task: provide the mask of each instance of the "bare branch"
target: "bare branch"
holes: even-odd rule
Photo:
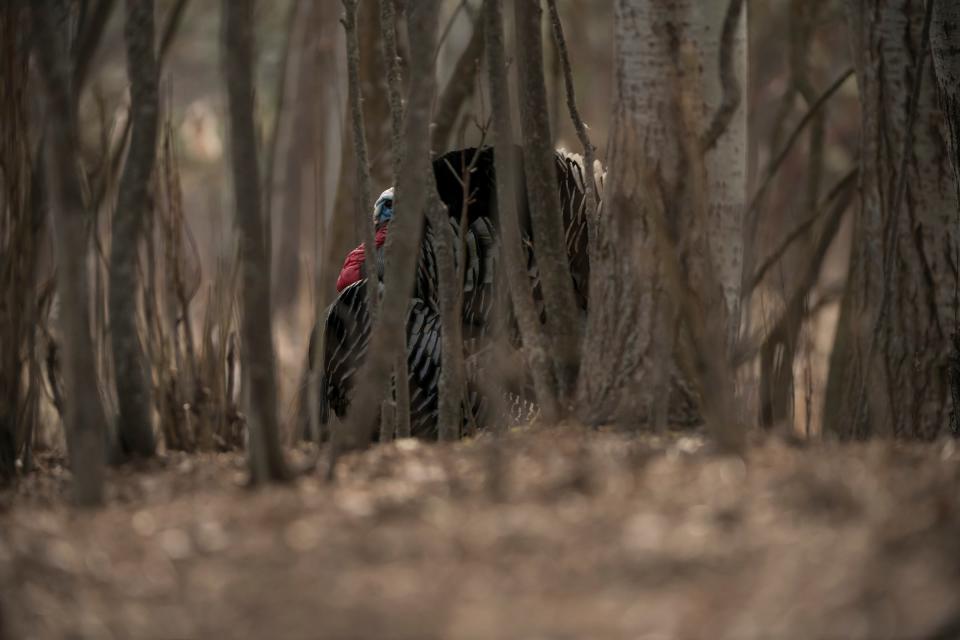
[[[540,275],[541,291],[545,308],[548,341],[561,396],[566,396],[573,392],[579,367],[580,326],[566,246],[563,219],[557,186],[555,155],[550,128],[543,61],[540,0],[516,0],[515,9],[517,68],[520,91],[519,99],[523,145],[524,171],[527,187],[527,199],[536,244],[534,251]]]
[[[737,32],[743,9],[744,0],[730,0],[727,13],[724,21],[719,54],[720,58],[719,71],[721,85],[723,89],[723,101],[714,116],[707,131],[704,136],[702,143],[704,151],[711,151],[728,126],[730,121],[740,105],[742,91],[733,64],[734,39]]]
[[[167,14],[164,29],[161,36],[158,57],[158,61],[161,67],[170,50],[181,25],[184,14],[190,0],[176,0],[176,2]]]
[[[762,424],[767,427],[773,426],[788,416],[785,408],[789,402],[785,397],[793,387],[793,361],[798,336],[805,317],[812,315],[813,310],[808,309],[808,298],[817,281],[828,250],[836,236],[844,215],[855,195],[854,186],[859,172],[855,172],[849,180],[847,187],[841,190],[821,230],[806,269],[800,276],[800,280],[780,316],[764,338],[759,350],[761,358],[761,370],[762,374],[760,415]]]
[[[432,150],[440,152],[448,141],[458,116],[464,104],[473,91],[475,80],[477,76],[484,47],[483,22],[476,22],[470,40],[459,58],[447,84],[438,98],[431,135],[432,139]]]
[[[759,220],[758,207],[776,175],[805,128],[814,118],[827,101],[831,98],[854,73],[853,67],[849,67],[839,75],[837,79],[828,87],[820,98],[811,106],[798,124],[791,133],[784,146],[770,164],[759,187],[748,205],[746,213],[746,236],[749,240],[755,236]]]
[[[794,242],[805,234],[824,214],[835,198],[839,197],[856,184],[855,180],[859,173],[859,168],[854,168],[849,171],[834,187],[814,214],[810,216],[789,233],[777,248],[773,250],[760,266],[756,270],[743,295],[748,296],[762,281],[767,271],[779,261]]]
[[[792,401],[794,390],[794,362],[800,333],[806,313],[807,299],[806,293],[792,306],[789,314],[785,315],[761,350],[760,369],[760,415],[762,425],[768,428],[788,422],[791,417]],[[814,34],[817,14],[823,6],[823,0],[790,0],[789,68],[789,86],[782,103],[780,116],[785,120],[797,94],[802,96],[808,108],[816,102],[819,96],[809,78],[809,54]],[[825,110],[820,110],[809,126],[809,138],[807,158],[807,185],[799,199],[803,210],[809,214],[823,209],[819,205],[821,176],[823,172],[825,128]],[[753,252],[745,258],[744,273],[752,272],[754,256]],[[778,136],[782,123],[777,123],[774,133]],[[775,141],[771,146],[775,149],[780,148],[780,141]],[[809,249],[809,235],[799,234],[804,238]],[[813,287],[815,282],[811,281],[808,287]]]
[[[86,80],[90,65],[102,38],[103,33],[114,7],[116,0],[99,0],[96,5],[89,19],[84,19],[80,25],[74,57],[74,63],[72,77],[72,90],[75,97],[80,95]]]
[[[555,0],[547,0],[547,5],[550,13],[553,35],[560,57],[567,98],[567,104],[570,116],[584,151],[584,180],[586,191],[587,216],[591,240],[597,235],[595,227],[598,213],[598,201],[597,186],[594,179],[595,147],[590,141],[586,126],[582,119],[577,106],[571,64],[561,21]]]
[[[458,17],[462,11],[466,9],[468,0],[460,0],[460,1],[445,25],[440,37],[437,42],[434,54],[434,67],[436,65],[441,49],[445,43]]]
[[[855,194],[854,186],[859,175],[859,169],[848,175],[830,192],[822,206],[829,209],[827,218],[820,233],[809,262],[803,272],[796,290],[783,313],[773,324],[773,328],[763,335],[759,332],[742,341],[734,351],[732,362],[734,367],[742,366],[750,361],[778,335],[778,328],[783,325],[788,317],[796,317],[798,310],[814,285],[820,272],[825,255],[837,233],[844,214],[848,209]]]

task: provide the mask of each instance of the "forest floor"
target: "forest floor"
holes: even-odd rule
[[[56,459],[41,460],[41,469],[0,498],[0,622],[3,638],[516,638],[945,639],[960,637],[960,449],[956,443],[793,446],[775,438],[753,444],[746,463],[711,456],[699,435],[640,435],[562,427],[549,429],[532,427],[511,431],[496,444],[492,436],[445,446],[405,440],[344,458],[334,485],[326,484],[320,471],[284,487],[248,490],[241,454],[167,454],[149,464],[110,471],[108,506],[92,514],[68,506],[68,474]]]

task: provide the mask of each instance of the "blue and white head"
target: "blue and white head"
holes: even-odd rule
[[[379,228],[382,225],[390,221],[393,217],[393,206],[394,190],[391,186],[380,195],[375,204],[373,216],[375,227]]]

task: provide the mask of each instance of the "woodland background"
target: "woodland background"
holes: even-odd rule
[[[441,445],[404,440],[343,456],[329,483],[316,469],[321,449],[302,442],[306,351],[315,314],[333,299],[336,274],[347,251],[360,243],[351,220],[358,192],[349,116],[346,46],[339,0],[253,2],[254,139],[267,219],[279,434],[294,481],[252,492],[245,487],[260,463],[246,460],[244,376],[238,329],[242,313],[235,218],[243,206],[232,172],[228,79],[244,61],[224,54],[223,2],[156,0],[159,144],[139,280],[147,291],[145,339],[161,445],[157,457],[107,467],[90,485],[69,470],[61,374],[63,303],[55,294],[51,238],[27,242],[10,230],[32,228],[16,202],[39,201],[32,191],[4,191],[3,391],[16,394],[16,463],[0,503],[0,637],[191,637],[214,633],[243,637],[705,637],[950,638],[960,634],[955,595],[960,586],[960,453],[948,432],[950,370],[944,340],[896,370],[918,388],[933,384],[943,402],[912,405],[913,387],[868,384],[850,372],[850,386],[890,411],[878,432],[850,401],[827,397],[828,375],[846,286],[868,280],[850,272],[852,248],[866,244],[855,221],[858,167],[882,176],[882,190],[897,191],[896,172],[862,163],[863,131],[882,141],[884,167],[896,166],[906,120],[895,95],[888,122],[861,104],[887,105],[891,97],[871,83],[862,97],[854,69],[886,64],[914,68],[926,4],[904,0],[879,2],[902,33],[848,19],[867,4],[834,0],[747,1],[747,195],[756,198],[752,264],[759,273],[740,332],[767,337],[737,363],[737,419],[750,429],[737,457],[716,456],[709,429],[639,429],[625,424],[583,427],[574,417]],[[131,96],[122,2],[82,2],[94,39],[75,43],[72,78],[84,80],[76,101],[81,193],[97,218],[88,256],[96,394],[111,417],[125,397],[108,348],[110,238],[122,182]],[[490,115],[479,2],[439,1],[433,151],[478,144]],[[559,0],[580,112],[600,160],[610,156],[616,94],[614,2]],[[22,11],[14,3],[2,10],[4,168],[40,176],[36,152],[48,128],[33,117],[43,110]],[[391,118],[381,47],[379,3],[364,0],[357,13],[362,101],[374,196],[392,183]],[[553,146],[582,151],[566,107],[561,65],[547,19],[543,21],[544,64]],[[926,149],[935,149],[938,180],[951,177],[940,115],[920,118],[907,198],[909,211],[924,210]],[[955,293],[956,272],[917,269],[925,236],[903,250],[904,282],[927,281],[943,300]],[[909,285],[888,312],[895,331],[929,320]],[[402,76],[411,79],[411,42],[397,29]],[[507,57],[515,59],[512,3],[504,2]],[[887,428],[906,441],[834,442],[887,434]],[[869,308],[876,273],[853,303]],[[907,71],[896,78],[907,97],[914,77]],[[73,507],[78,498],[104,507],[90,513]],[[929,56],[922,77],[935,83]],[[932,83],[920,102],[934,105]],[[903,238],[924,225],[909,222]]]
[[[258,125],[262,155],[272,157],[274,169],[267,169],[273,225],[273,271],[280,405],[292,413],[317,296],[322,307],[333,298],[333,284],[344,254],[358,244],[346,211],[355,188],[346,111],[345,47],[340,3],[279,1],[255,5],[257,52],[255,71]],[[183,224],[189,237],[184,261],[194,327],[201,327],[209,302],[207,289],[232,256],[232,194],[228,179],[225,89],[221,67],[220,6],[213,2],[157,2],[157,15],[176,19],[175,34],[164,62],[161,85],[163,115],[176,155]],[[815,2],[763,2],[750,6],[749,169],[751,185],[816,99],[851,63],[842,3],[819,0]],[[760,247],[778,247],[814,203],[807,180],[821,193],[847,173],[857,157],[859,113],[855,82],[851,77],[831,99],[817,120],[820,141],[802,134],[766,192],[758,234]],[[804,432],[818,433],[824,381],[849,254],[850,218],[846,217],[827,253],[820,276],[811,288],[812,310],[803,331],[795,363],[794,427]],[[613,92],[612,7],[606,3],[561,2],[580,107],[599,158],[605,157]],[[123,136],[128,99],[123,36],[123,11],[114,11],[105,25],[102,40],[89,65],[95,72],[80,100],[81,149],[91,166],[99,166]],[[478,8],[453,1],[444,3],[440,21],[446,36],[437,53],[438,85],[462,84],[468,101],[457,114],[444,149],[477,144],[481,135],[476,124],[489,118],[489,107],[477,93],[476,78],[453,77],[467,47],[483,52],[471,38]],[[373,185],[377,193],[389,185],[389,109],[379,46],[379,16],[375,3],[362,3],[359,12],[362,87]],[[804,244],[795,242],[771,271],[759,295],[758,321],[775,317],[807,257]],[[545,21],[547,84],[556,146],[578,151],[580,146],[566,110],[559,62]],[[44,420],[50,427],[43,437],[56,439],[59,426]],[[823,146],[811,155],[811,140]],[[325,267],[323,285],[313,287]],[[275,143],[269,136],[277,126]]]

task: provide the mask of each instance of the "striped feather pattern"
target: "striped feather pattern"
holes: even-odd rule
[[[321,420],[326,424],[331,410],[341,419],[347,416],[356,372],[365,360],[371,329],[366,293],[367,280],[363,279],[347,287],[326,312],[324,351],[324,370],[321,379]],[[415,297],[411,302],[407,319],[407,351],[411,412],[411,433],[418,437],[437,437],[438,388],[441,362],[441,329],[440,318],[435,307]],[[480,420],[481,399],[478,393],[470,388],[470,410]]]
[[[450,213],[450,226],[455,266],[464,260],[463,301],[464,348],[467,355],[483,350],[494,301],[496,275],[499,264],[499,233],[495,207],[492,149],[472,149],[450,152],[433,163],[439,193]],[[436,259],[437,230],[426,222],[417,263],[415,288],[407,319],[407,355],[410,379],[411,427],[414,436],[432,438],[437,436],[438,384],[442,362],[440,317],[437,311],[438,289],[438,265]],[[344,289],[325,315],[323,371],[321,377],[321,419],[326,424],[331,410],[342,419],[347,414],[356,371],[364,360],[370,337],[370,322],[365,291],[367,280],[362,280]],[[555,159],[567,250],[578,306],[585,314],[588,296],[589,264],[584,169],[581,157],[558,150]],[[487,403],[481,393],[483,368],[467,366],[466,415],[470,415],[481,425],[485,424]],[[545,321],[539,273],[534,254],[535,244],[527,210],[521,212],[522,235],[528,270],[541,317]],[[537,409],[526,394],[507,393],[504,399],[510,423],[525,422],[537,416]],[[474,162],[469,181],[467,223],[461,247],[459,220],[463,205],[463,177],[456,174]],[[603,174],[598,162],[590,178],[596,181],[598,195],[602,193]],[[377,251],[378,277],[383,278],[383,248]],[[511,322],[515,342],[519,339],[515,323]]]

